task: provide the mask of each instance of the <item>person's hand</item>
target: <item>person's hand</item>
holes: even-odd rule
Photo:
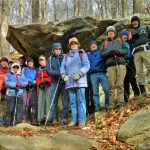
[[[69,80],[69,76],[67,75],[63,75],[62,78],[64,81],[68,81]]]
[[[39,87],[42,91],[43,90],[45,89],[45,85],[44,84],[40,84]]]
[[[110,50],[110,54],[111,56],[120,55],[120,52],[117,50],[112,50],[111,52]]]
[[[16,85],[16,87],[21,87],[21,83],[19,82],[17,82]]]
[[[73,77],[74,79],[75,80],[79,80],[83,75],[83,73],[79,72],[81,73],[74,73]]]

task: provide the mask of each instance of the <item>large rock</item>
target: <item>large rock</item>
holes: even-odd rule
[[[23,138],[25,137],[15,136],[0,136],[0,149],[3,150],[89,150],[93,148],[93,143],[95,146],[95,142],[79,136],[67,134],[67,133],[60,132],[60,133],[53,135],[55,136],[49,137],[39,136],[29,137]]]
[[[140,150],[149,150],[150,148],[150,110],[140,110],[135,114],[127,119],[122,125],[118,133],[117,134],[117,139],[122,142],[125,142],[129,144],[134,145]]]
[[[100,21],[94,19],[89,17],[78,17],[80,18],[75,18],[65,21],[61,22],[57,22],[45,24],[33,24],[22,26],[9,26],[9,30],[8,32],[7,39],[14,48],[20,53],[26,56],[32,56],[36,58],[41,54],[43,54],[47,57],[49,55],[51,50],[51,46],[54,41],[59,41],[62,43],[64,51],[65,50],[67,50],[68,40],[71,36],[77,36],[82,46],[82,48],[86,49],[89,48],[88,42],[92,39],[96,38],[105,31],[107,26],[115,24],[117,21],[114,20]]]

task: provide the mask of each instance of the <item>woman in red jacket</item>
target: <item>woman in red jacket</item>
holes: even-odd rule
[[[39,88],[38,103],[38,120],[39,124],[44,123],[45,119],[45,116],[47,116],[49,111],[50,105],[50,97],[49,97],[51,82],[51,78],[46,72],[46,59],[42,54],[39,58],[39,62],[40,68],[39,66],[38,74],[36,79],[36,83]],[[50,121],[50,116],[48,119],[49,123]],[[45,113],[46,111],[46,115]]]

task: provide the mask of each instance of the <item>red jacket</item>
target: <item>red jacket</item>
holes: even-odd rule
[[[47,68],[42,69],[40,68],[37,75],[36,82],[37,86],[40,86],[41,82],[42,84],[42,80],[43,78],[46,82],[45,83],[45,87],[50,87],[51,85],[52,78],[47,74],[46,69]]]
[[[4,82],[5,80],[5,75],[10,71],[7,69],[4,70],[0,65],[0,92],[5,92],[5,88],[6,90]]]

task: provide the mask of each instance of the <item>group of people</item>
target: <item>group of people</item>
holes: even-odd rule
[[[125,103],[129,101],[130,95],[130,83],[134,93],[134,99],[140,96],[143,97],[147,97],[147,93],[145,87],[145,77],[143,73],[144,66],[145,64],[149,78],[150,74],[150,27],[141,26],[139,16],[133,16],[131,20],[132,29],[130,32],[126,30],[122,30],[119,37],[117,39],[115,27],[111,26],[107,27],[106,32],[108,38],[101,44],[100,51],[98,48],[97,41],[95,40],[90,41],[90,51],[86,50],[80,49],[80,44],[77,38],[73,37],[69,39],[68,49],[70,50],[64,55],[61,43],[54,42],[52,46],[52,54],[46,60],[45,56],[41,55],[38,60],[39,64],[39,68],[35,67],[35,62],[33,58],[29,57],[26,65],[26,61],[25,57],[19,57],[19,63],[14,63],[6,58],[5,57],[1,58],[0,67],[0,90],[1,94],[6,92],[7,113],[5,121],[6,125],[14,125],[21,122],[27,122],[31,121],[32,124],[43,124],[46,120],[47,123],[58,124],[58,104],[59,98],[61,95],[62,103],[61,123],[66,124],[70,127],[77,125],[81,128],[85,127],[86,123],[86,116],[92,108],[94,112],[98,112],[102,109],[100,105],[99,84],[102,88],[105,96],[105,109],[109,110],[118,108],[124,106]],[[71,107],[71,121],[68,125],[68,112]]]

